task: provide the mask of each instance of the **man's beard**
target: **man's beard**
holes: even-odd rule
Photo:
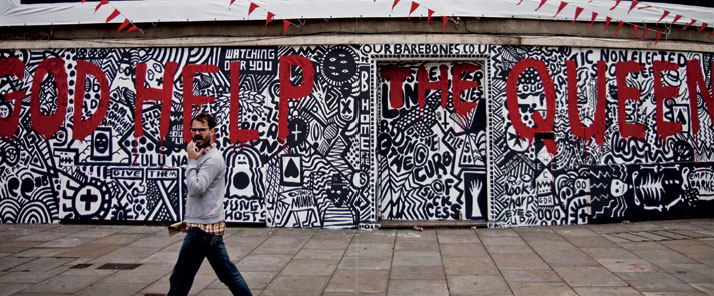
[[[199,135],[194,135],[193,140],[195,143],[196,141],[196,147],[200,149],[205,148],[211,145],[210,140],[207,140],[206,138]],[[201,140],[200,145],[197,141]]]

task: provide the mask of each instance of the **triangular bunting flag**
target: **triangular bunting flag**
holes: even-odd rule
[[[579,7],[577,7],[576,10],[575,15],[572,22],[570,23],[574,23],[577,19],[583,10],[583,8]]]
[[[445,33],[445,27],[448,21],[448,18],[446,16],[442,16],[442,33]]]
[[[671,24],[674,25],[682,16],[677,14]]]
[[[694,19],[692,19],[691,22],[681,29],[681,30],[685,30],[686,29],[695,23],[697,21]]]
[[[611,8],[610,9],[610,10],[614,10],[620,3],[622,0],[616,0],[616,1],[615,5]]]
[[[648,30],[648,27],[644,27],[644,30],[641,38],[640,41],[643,41],[645,37],[648,32],[649,28]]]
[[[252,2],[251,2],[249,7],[248,16],[250,16],[250,15],[255,9],[259,7],[258,5]]]
[[[590,28],[593,26],[594,22],[596,19],[598,15],[598,13],[594,12],[592,12],[592,15],[591,22],[587,28],[589,29]]]
[[[82,0],[82,4],[84,4],[86,1],[87,0]]]
[[[602,31],[605,32],[606,32],[609,26],[611,19],[612,18],[608,16],[607,18],[606,16],[606,21],[604,30]]]
[[[268,23],[270,22],[275,15],[273,13],[268,11],[268,13],[266,19],[265,27],[267,28]]]
[[[698,34],[705,29],[708,25],[707,23],[703,23],[699,30],[695,33],[695,35]]]
[[[429,9],[428,10],[428,17],[427,22],[427,26],[428,28],[430,24],[430,20],[434,12],[433,10]]]
[[[136,30],[138,29],[137,27],[132,25],[132,27],[130,27],[127,31],[127,32],[131,32]]]
[[[620,21],[618,25],[618,27],[614,35],[616,36],[620,33],[619,32],[621,29],[624,23],[624,21]]]
[[[638,4],[640,2],[636,0],[633,0],[631,3],[631,5],[628,11],[628,15]]]
[[[664,12],[660,19],[656,22],[656,24],[660,24],[658,23],[663,20],[669,13],[669,11],[665,10],[664,11]]]
[[[546,0],[541,0],[540,5],[534,10],[537,11],[548,1]]]
[[[230,7],[236,0],[231,0],[229,6]]]
[[[101,7],[106,4],[108,4],[108,0],[100,0],[102,1],[98,4],[97,5],[95,8],[95,12]]]
[[[290,26],[290,22],[286,20],[283,20],[284,30],[284,35],[286,35],[288,27]]]
[[[420,6],[417,2],[412,1],[412,3],[410,11],[408,15],[408,19],[410,19],[410,15]]]
[[[636,36],[638,29],[638,25],[633,25],[633,35],[630,37],[634,39]]]
[[[516,5],[520,5],[523,1],[524,0],[520,0]]]
[[[714,35],[714,30],[712,30],[712,31],[708,36],[707,38],[713,37],[711,36]]]
[[[396,5],[397,5],[400,0],[394,0],[392,7],[392,12],[394,8]]]
[[[121,13],[116,9],[112,12],[112,14],[108,16],[105,22],[106,23],[110,22],[113,19]]]
[[[660,31],[656,31],[656,38],[655,45],[657,44],[660,38],[661,34],[661,32]]]
[[[119,28],[117,32],[120,32],[121,31],[130,24],[130,21],[127,19],[125,19],[123,23],[119,26]]]
[[[568,4],[567,2],[561,1],[561,3],[556,13],[553,17],[555,18]]]

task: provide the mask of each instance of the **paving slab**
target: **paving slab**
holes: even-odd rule
[[[412,266],[409,267],[393,266],[389,275],[390,279],[420,280],[446,280],[445,270],[443,267],[421,266],[412,267]],[[492,274],[497,274],[497,269],[495,273]]]
[[[552,267],[562,267],[587,266],[591,267],[600,265],[593,258],[589,256],[585,253],[576,249],[571,251],[539,251],[538,253],[545,262]]]
[[[282,270],[279,275],[285,275],[298,276],[302,274],[308,274],[314,276],[327,276],[332,275],[337,267],[339,260],[332,260],[310,259],[294,259],[287,264]]]
[[[540,256],[533,254],[524,254],[519,253],[515,254],[491,254],[493,260],[499,269],[512,269],[525,270],[550,269],[550,267],[542,260]]]
[[[395,251],[393,258],[392,265],[395,266],[443,266],[442,261],[441,254],[437,251]]]
[[[291,260],[292,256],[288,255],[257,255],[251,254],[243,258],[241,261],[239,261],[236,265],[239,271],[243,270],[250,271],[266,271],[264,272],[279,271]]]
[[[443,258],[444,269],[447,275],[492,275],[499,274],[499,270],[496,265],[491,259],[487,258]]]
[[[579,296],[599,296],[603,295],[620,296],[638,296],[642,295],[636,290],[630,287],[573,287]]]
[[[329,276],[312,276],[306,275],[296,276],[278,275],[261,293],[262,296],[269,296],[273,295],[277,296],[290,295],[321,295],[324,291],[330,278]]]
[[[570,287],[565,283],[543,282],[517,282],[513,283],[508,283],[515,296],[557,296],[577,296],[576,292]]]
[[[93,283],[104,277],[100,275],[96,276],[88,275],[74,276],[76,275],[58,275],[24,289],[22,292],[27,293],[75,293]]]
[[[580,250],[585,253],[589,255],[592,259],[637,259],[641,258],[634,254],[630,251],[624,248],[581,248]]]
[[[480,240],[474,231],[469,233],[461,234],[455,234],[447,233],[445,234],[439,233],[438,236],[439,243],[480,243]]]
[[[391,269],[392,257],[343,257],[338,265],[338,269],[362,269],[375,270],[386,269],[386,270]]]
[[[389,282],[389,270],[379,270],[366,272],[362,270],[346,270],[337,270],[332,276],[324,292],[348,292],[361,294],[366,292],[369,293],[386,293]]]
[[[389,286],[387,295],[395,295],[393,296],[402,295],[431,295],[435,296],[444,295],[449,295],[447,280],[389,280]]]
[[[661,271],[659,268],[645,260],[641,259],[598,259],[597,261],[603,266],[609,270],[613,272],[623,273],[627,272],[640,273],[645,272],[647,273]]]
[[[474,243],[441,243],[439,246],[442,258],[485,258],[489,256],[488,253],[483,245]]]
[[[327,259],[340,260],[346,251],[342,250],[322,250],[306,249],[302,249],[292,258],[297,259]],[[389,254],[391,257],[391,250]]]
[[[344,253],[344,256],[359,257],[391,257],[394,251],[394,244],[384,243],[368,243],[352,242],[348,247]]]
[[[579,286],[627,286],[627,283],[623,282],[622,280],[606,269],[602,267],[554,267],[554,269],[561,277],[565,281],[572,287]]]
[[[563,281],[558,274],[554,271],[550,269],[544,270],[523,270],[505,269],[500,271],[507,283],[516,282],[561,282]]]
[[[142,284],[114,284],[96,283],[82,289],[74,295],[79,296],[97,296],[95,295],[110,296],[133,295],[137,293],[146,287]]]
[[[395,251],[432,251],[439,252],[439,243],[435,240],[397,240],[394,247]]]
[[[668,293],[685,292],[698,292],[698,290],[692,286],[680,280],[669,274],[660,272],[625,272],[615,274],[632,287],[641,292],[664,292]]]
[[[460,295],[513,295],[509,287],[501,276],[495,275],[448,275],[447,278],[449,294],[453,296]]]

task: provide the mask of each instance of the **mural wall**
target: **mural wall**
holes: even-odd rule
[[[0,223],[52,223],[64,219],[175,221],[183,217],[185,148],[191,114],[206,110],[217,118],[217,144],[227,163],[226,215],[229,222],[263,222],[272,227],[351,227],[373,223],[379,219],[420,220],[486,219],[493,226],[572,224],[611,219],[681,215],[685,213],[710,213],[714,206],[714,94],[712,90],[712,54],[610,49],[527,47],[488,45],[367,44],[358,46],[162,48],[20,50],[0,51],[0,196]]]

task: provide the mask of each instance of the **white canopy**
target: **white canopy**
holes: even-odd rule
[[[406,18],[415,2],[419,5],[411,15],[412,22],[426,21],[429,9],[433,11],[432,25],[440,25],[441,16],[499,18],[552,19],[564,2],[560,0],[548,0],[536,11],[542,0],[400,0],[392,10],[395,0],[239,0],[230,5],[231,0],[168,0],[110,1],[95,11],[99,1],[53,3],[47,4],[21,4],[21,0],[0,0],[0,26],[83,24],[103,24],[116,8],[119,14],[110,23],[121,23],[128,19],[135,24],[144,23],[172,22],[265,20],[269,12],[274,14],[274,20],[287,19],[296,24],[301,19],[364,18]],[[572,20],[578,8],[582,9],[577,21],[590,22],[594,11],[598,15],[595,21],[602,22],[609,16],[616,22],[623,21],[633,24],[658,22],[666,10],[670,13],[661,22],[671,23],[677,15],[683,16],[676,23],[685,26],[695,19],[694,27],[699,27],[706,23],[714,25],[714,9],[695,6],[641,2],[628,14],[632,1],[622,1],[614,10],[610,10],[619,0],[567,0],[567,4],[557,16],[558,20]],[[249,15],[251,3],[259,6]]]

